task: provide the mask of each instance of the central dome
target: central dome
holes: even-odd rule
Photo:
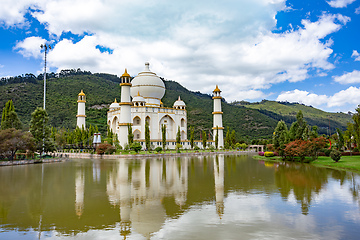
[[[160,101],[164,95],[165,93],[165,86],[162,80],[154,73],[150,71],[149,67],[149,63],[145,63],[145,67],[144,71],[141,72],[132,80],[131,95],[132,98],[136,97],[138,94],[144,98],[146,102],[146,105],[156,105],[160,106]]]

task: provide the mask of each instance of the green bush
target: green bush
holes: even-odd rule
[[[338,162],[340,160],[341,156],[341,152],[337,150],[332,150],[330,154],[330,157],[336,162]]]
[[[351,151],[355,152],[359,152],[359,149],[356,147]]]
[[[156,147],[155,150],[157,153],[161,152],[162,151],[162,147]]]
[[[201,149],[197,146],[195,146],[194,149],[195,150],[197,151]]]
[[[329,157],[332,151],[332,149],[325,149],[324,152],[327,157]]]
[[[272,152],[265,152],[264,155],[266,157],[273,157],[274,155],[274,153]]]
[[[142,147],[139,142],[135,142],[133,143],[132,143],[130,148],[136,152],[137,153],[139,153],[142,148]]]

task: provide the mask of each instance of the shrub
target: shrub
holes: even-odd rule
[[[333,150],[332,152],[331,150],[330,157],[336,162],[338,162],[340,160],[341,156],[341,152],[337,150]]]
[[[359,150],[356,146],[353,150],[353,152],[359,152]]]
[[[195,150],[197,151],[201,149],[197,146],[195,146],[194,149]]]
[[[265,152],[264,155],[266,157],[273,157],[274,155],[274,153],[272,152]]]
[[[139,142],[136,142],[132,143],[130,148],[136,152],[136,153],[140,153],[139,152],[142,148],[142,147]]]
[[[209,149],[211,152],[214,152],[215,148],[212,144],[211,146],[210,144]]]
[[[342,156],[347,156],[360,155],[360,153],[358,152],[342,152]]]
[[[116,148],[113,146],[109,144],[111,146],[107,146],[109,147],[105,150],[105,154],[114,154],[112,153],[116,152]]]
[[[278,156],[280,155],[276,152],[273,152],[274,156]]]
[[[162,151],[162,147],[156,147],[155,150],[157,153],[161,152]]]
[[[107,143],[102,143],[98,145],[96,149],[96,153],[101,155],[105,153],[106,153],[109,148],[113,147],[113,146]]]
[[[327,157],[329,157],[332,151],[331,149],[325,149],[324,152]]]
[[[260,156],[264,156],[264,152],[260,152],[259,150],[258,155]]]

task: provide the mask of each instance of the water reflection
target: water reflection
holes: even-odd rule
[[[87,237],[95,238],[106,233],[117,239],[167,238],[175,239],[192,238],[197,235],[201,239],[213,239],[224,238],[236,239],[239,234],[247,238],[277,236],[288,237],[305,236],[309,238],[318,237],[325,233],[324,227],[331,222],[333,239],[338,239],[359,234],[354,226],[360,224],[359,204],[360,178],[357,174],[321,168],[315,168],[309,165],[259,162],[245,156],[230,156],[219,155],[202,157],[144,159],[138,160],[80,160],[63,163],[9,167],[0,168],[0,237],[22,232],[26,235],[15,235],[15,239],[29,238],[54,239],[70,238],[88,233]],[[216,231],[211,227],[217,226]]]

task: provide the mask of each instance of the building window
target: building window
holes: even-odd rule
[[[140,139],[140,134],[137,134],[137,139]]]

